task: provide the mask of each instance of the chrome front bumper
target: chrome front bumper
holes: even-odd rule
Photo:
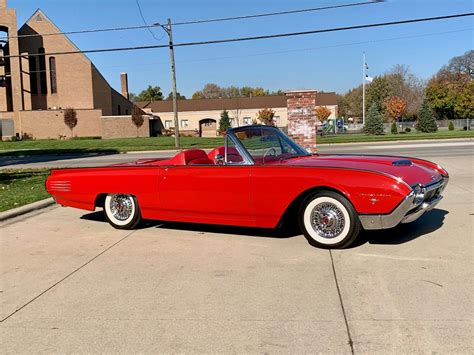
[[[401,223],[409,223],[414,221],[421,217],[426,212],[431,210],[440,202],[443,197],[440,195],[445,188],[448,182],[448,177],[446,177],[435,183],[425,187],[428,199],[417,206],[414,205],[415,194],[412,191],[392,213],[381,215],[359,215],[359,218],[364,229],[368,230],[381,229],[387,229],[392,228]]]

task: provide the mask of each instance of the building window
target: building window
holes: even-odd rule
[[[189,124],[188,120],[182,120],[180,121],[181,125],[181,128],[186,128],[190,125]]]
[[[118,105],[118,115],[121,115],[121,107],[122,106]]]
[[[251,125],[252,123],[252,118],[250,117],[244,117],[243,120],[244,125]]]
[[[36,57],[34,56],[30,56],[29,59],[29,64],[30,84],[30,90],[31,94],[36,95],[38,94],[38,87],[37,74],[38,76]]]
[[[38,53],[40,54],[38,58],[39,60],[39,68],[40,88],[40,94],[45,95],[47,94],[47,80],[46,65],[46,61],[44,53],[45,53],[45,49],[42,47],[38,49]]]
[[[50,57],[49,60],[50,80],[51,90],[51,94],[56,94],[57,92],[57,88],[56,69],[56,64],[55,57]]]
[[[273,118],[273,122],[275,126],[279,126],[280,124],[280,116],[274,116]]]
[[[170,129],[172,126],[172,120],[165,120],[165,127],[166,129]]]

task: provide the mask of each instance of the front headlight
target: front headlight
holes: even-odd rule
[[[425,189],[419,185],[417,185],[413,190],[415,197],[413,203],[413,204],[417,206],[421,204],[424,200],[425,196]]]

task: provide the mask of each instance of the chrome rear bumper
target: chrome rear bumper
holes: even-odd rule
[[[392,228],[401,223],[409,223],[414,221],[421,217],[424,213],[433,209],[441,200],[443,198],[440,194],[444,189],[449,181],[447,177],[435,183],[426,187],[426,190],[428,194],[436,190],[435,195],[431,196],[429,200],[422,203],[417,207],[414,204],[415,195],[412,191],[392,213],[383,215],[359,215],[359,218],[364,229],[368,230],[381,229],[387,229]]]

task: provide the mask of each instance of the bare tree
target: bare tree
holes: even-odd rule
[[[138,106],[134,105],[133,105],[132,109],[131,114],[132,123],[136,126],[137,132],[137,138],[139,135],[139,129],[143,124],[144,123],[143,112]]]
[[[64,111],[64,122],[66,125],[71,131],[71,139],[73,136],[73,130],[76,126],[78,122],[77,116],[77,112],[72,108],[66,108]]]

